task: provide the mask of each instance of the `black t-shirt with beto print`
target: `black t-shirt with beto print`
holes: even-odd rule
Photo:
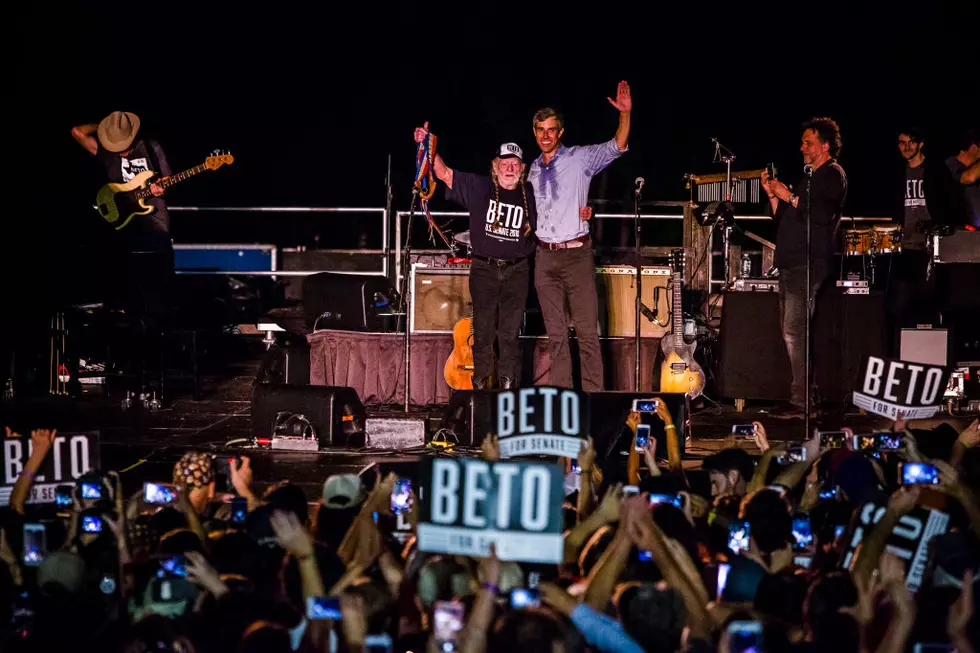
[[[513,191],[499,187],[499,207],[494,185],[489,177],[465,172],[453,171],[453,188],[447,190],[446,197],[464,207],[470,214],[470,234],[472,251],[480,256],[511,260],[527,257],[533,253],[535,246],[534,233],[536,226],[536,215],[533,189],[527,182],[523,193],[520,184]]]
[[[148,170],[156,172],[154,180],[171,175],[171,170],[161,147],[155,140],[137,138],[126,155],[107,151],[99,147],[96,156],[103,168],[109,182],[124,183],[131,181],[140,173]],[[171,247],[169,217],[165,200],[161,197],[149,197],[146,201],[156,209],[150,214],[137,216],[118,233],[129,248],[134,251],[149,251],[166,250]]]

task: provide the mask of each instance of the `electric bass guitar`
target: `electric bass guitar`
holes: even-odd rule
[[[661,339],[661,347],[664,357],[660,372],[660,392],[684,393],[691,398],[696,398],[702,394],[705,384],[705,376],[702,369],[693,358],[697,343],[687,344],[684,339],[683,328],[682,302],[681,298],[684,273],[684,250],[676,250],[670,255],[673,269],[672,300],[672,331]]]
[[[472,348],[474,331],[471,307],[469,317],[462,318],[456,324],[453,330],[454,348],[446,362],[444,370],[444,376],[448,385],[455,390],[472,390],[474,369],[473,354]]]
[[[135,216],[149,214],[156,208],[145,201],[153,197],[150,186],[153,182],[165,189],[207,170],[215,170],[224,165],[231,165],[234,160],[230,153],[216,151],[207,157],[204,163],[179,173],[165,177],[154,182],[150,180],[158,173],[151,171],[144,171],[138,174],[130,181],[123,183],[108,183],[99,190],[96,199],[96,207],[99,214],[117,230],[125,228]]]

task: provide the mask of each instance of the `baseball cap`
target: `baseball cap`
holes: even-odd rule
[[[510,158],[515,157],[519,159],[523,162],[523,152],[519,145],[512,142],[508,142],[500,145],[496,154],[496,158]]]
[[[329,477],[323,485],[322,496],[323,505],[328,508],[345,508],[353,506],[361,501],[362,485],[360,478],[354,474],[340,474]]]

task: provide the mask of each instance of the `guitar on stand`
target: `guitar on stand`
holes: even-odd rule
[[[664,357],[660,373],[660,391],[670,393],[683,393],[692,399],[701,395],[704,389],[706,380],[703,370],[693,357],[698,342],[688,343],[684,341],[682,302],[682,291],[684,274],[685,255],[683,249],[672,252],[671,263],[673,270],[672,297],[672,326],[670,334],[664,336],[661,341],[661,347]]]

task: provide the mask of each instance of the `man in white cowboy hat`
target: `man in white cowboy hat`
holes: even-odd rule
[[[167,207],[162,197],[163,189],[157,182],[149,186],[154,196],[147,201],[156,209],[149,214],[135,216],[127,226],[118,232],[121,246],[125,250],[127,263],[124,307],[142,317],[156,317],[167,308],[168,291],[174,272],[173,251]],[[144,137],[140,132],[141,123],[138,116],[132,112],[114,111],[97,124],[86,124],[73,127],[72,135],[83,148],[96,157],[105,171],[108,182],[126,183],[143,171],[151,170],[157,173],[157,180],[170,175],[171,171],[162,148],[157,141]]]

